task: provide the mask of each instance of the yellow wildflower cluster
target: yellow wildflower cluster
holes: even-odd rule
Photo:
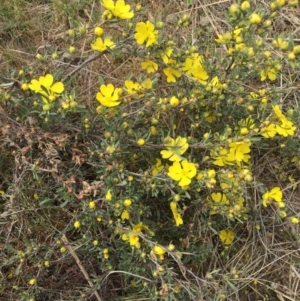
[[[264,125],[261,129],[261,135],[266,138],[272,138],[277,134],[285,137],[289,136],[293,136],[296,129],[296,127],[292,122],[287,119],[280,109],[278,105],[274,105],[276,106],[273,106],[273,111],[275,115],[277,118],[277,122],[275,123],[268,121],[264,121]]]
[[[233,41],[238,42],[242,42],[243,40],[241,34],[243,30],[243,28],[237,28],[233,30],[234,31],[223,33],[225,34],[219,34],[217,39],[215,39],[216,42],[220,44],[228,44]]]
[[[238,218],[247,219],[247,209],[245,206],[243,197],[239,196],[235,193],[229,193],[228,196],[224,193],[222,192],[213,192],[207,199],[208,204],[210,208],[210,213],[211,215],[220,214],[220,215],[228,217],[229,219]]]
[[[266,207],[274,201],[276,202],[276,204],[279,208],[283,208],[285,207],[285,203],[282,200],[283,194],[280,188],[281,187],[275,187],[270,191],[265,192],[262,198],[262,203],[264,207]]]
[[[103,0],[102,3],[103,7],[104,7],[114,16],[121,19],[130,19],[134,17],[134,13],[131,10],[130,5],[127,4],[126,5],[124,0],[117,0],[115,4],[113,0]]]
[[[76,110],[78,106],[78,102],[76,101],[75,100],[73,95],[70,95],[68,96],[60,103],[62,108],[67,111],[72,110]]]
[[[107,50],[108,49],[112,49],[116,47],[115,43],[109,38],[102,39],[101,37],[97,37],[95,41],[91,44],[91,48],[96,51],[101,52],[103,52]]]
[[[145,43],[146,43],[146,47],[148,47],[152,45],[157,43],[158,33],[159,32],[155,29],[155,25],[148,20],[149,21],[143,22],[139,22],[136,26],[135,31],[136,29],[136,32],[134,36],[136,40],[137,44],[141,45]]]
[[[197,170],[195,164],[186,160],[182,155],[185,153],[189,146],[186,138],[178,137],[175,139],[168,137],[166,137],[164,147],[165,145],[166,149],[161,151],[162,158],[167,159],[174,163],[168,169],[168,176],[172,179],[178,182],[178,186],[182,187],[190,185],[192,178],[196,177]],[[170,202],[170,207],[174,217],[175,222],[177,226],[183,224],[183,221],[178,209],[176,201]],[[156,164],[152,168],[152,175],[155,176],[162,171],[164,167],[160,159],[156,159]]]
[[[245,169],[239,169],[235,171],[224,170],[223,172],[217,172],[217,173],[213,170],[209,170],[206,172],[202,172],[198,173],[197,178],[199,182],[205,184],[208,188],[216,190],[210,194],[206,199],[210,215],[219,214],[228,218],[231,219],[237,218],[241,220],[246,220],[248,217],[248,208],[244,198],[244,192],[247,184],[253,180],[251,173],[248,169],[244,168]]]
[[[199,82],[204,85],[206,84],[209,76],[208,76],[207,72],[203,66],[203,57],[197,53],[194,53],[187,57],[181,68],[181,70],[185,72],[185,74],[191,77]]]
[[[152,73],[158,70],[158,64],[155,62],[151,60],[147,59],[145,60],[141,63],[141,67],[142,69],[147,71],[147,73]]]
[[[272,81],[276,80],[277,77],[277,73],[281,70],[282,66],[281,64],[274,60],[270,59],[268,59],[264,68],[265,69],[261,69],[260,73],[261,79],[261,81],[266,81],[264,80],[268,79]]]
[[[173,162],[173,165],[169,167],[168,176],[174,180],[179,182],[179,186],[184,187],[182,186],[187,186],[191,183],[191,179],[196,176],[196,167],[194,163],[189,162],[184,158],[181,155],[185,153],[189,146],[186,138],[178,137],[174,140],[173,138],[167,138],[165,144],[166,150],[161,150],[161,154],[164,159],[168,159]]]
[[[250,151],[251,142],[247,139],[243,140],[245,141],[230,142],[229,145],[229,150],[225,149],[227,148],[222,148],[218,150],[219,155],[217,156],[213,156],[215,157],[215,161],[213,163],[218,166],[232,165],[236,164],[237,166],[241,166],[242,163],[249,163],[250,158],[249,154],[251,150]]]
[[[138,246],[139,241],[139,237],[138,235],[145,231],[151,236],[153,235],[153,232],[150,231],[149,227],[148,227],[141,222],[133,226],[132,230],[129,231],[125,233],[123,233],[122,238],[122,240],[127,241],[128,241],[131,246]]]
[[[45,76],[40,76],[38,80],[34,79],[32,79],[30,84],[28,85],[30,89],[36,93],[41,96],[43,103],[44,101],[43,110],[48,112],[51,108],[51,103],[56,100],[59,95],[64,91],[64,86],[62,82],[54,82],[54,78],[52,74],[48,74]]]
[[[92,49],[99,52],[103,52],[109,49],[112,49],[116,47],[115,43],[109,38],[104,38],[100,37],[102,36],[104,32],[103,28],[99,27],[96,27],[94,31],[94,32],[96,36],[96,40],[90,45]]]
[[[203,171],[199,172],[197,175],[197,180],[205,183],[206,187],[211,189],[215,187],[216,183],[216,171],[213,169],[209,169],[211,170]]]

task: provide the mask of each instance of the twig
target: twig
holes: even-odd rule
[[[75,68],[62,79],[63,82],[67,80],[69,78],[75,73],[79,70],[84,66],[90,62],[91,62],[101,56],[104,52],[100,53],[96,53],[88,58],[81,64]]]
[[[75,73],[79,70],[84,66],[90,62],[94,61],[95,60],[101,56],[108,53],[111,53],[111,49],[108,49],[102,52],[98,52],[86,59],[83,63],[78,66],[65,76],[62,80],[63,82],[69,78]],[[120,43],[115,47],[112,49],[114,50],[122,48],[125,43],[126,42],[128,41],[133,37],[129,36]],[[113,28],[115,28],[114,26]]]
[[[95,288],[94,285],[85,269],[81,263],[81,262],[77,255],[70,244],[65,234],[62,235],[62,240],[65,244],[72,257],[73,257],[79,267],[85,278],[88,282],[90,286],[90,287],[94,289],[94,294],[96,297],[98,301],[103,301],[98,293]]]

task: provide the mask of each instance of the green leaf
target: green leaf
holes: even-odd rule
[[[22,263],[20,263],[16,269],[14,273],[16,274],[14,275],[19,275],[22,265]]]
[[[101,77],[103,76],[98,76],[98,81],[100,85],[104,85],[105,83],[103,78]]]
[[[60,206],[61,208],[65,207],[69,202],[69,200],[67,200],[62,204]]]
[[[39,201],[39,206],[48,205],[50,205],[52,201],[51,199],[47,198],[43,199],[40,203]]]
[[[231,288],[233,290],[236,292],[238,291],[237,287],[229,281],[227,281],[227,283]]]
[[[5,246],[6,249],[14,253],[17,253],[17,250],[12,246],[8,244]]]
[[[131,80],[131,79],[133,75],[131,72],[130,75],[129,73],[126,77],[126,80]]]

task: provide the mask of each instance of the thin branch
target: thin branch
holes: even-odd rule
[[[100,296],[96,290],[94,285],[85,269],[81,263],[81,262],[74,250],[70,244],[65,234],[62,235],[62,240],[65,244],[67,248],[71,255],[74,259],[84,276],[85,278],[88,282],[91,288],[94,289],[94,294],[96,297],[98,301],[103,301]]]

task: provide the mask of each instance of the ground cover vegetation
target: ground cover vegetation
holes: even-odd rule
[[[0,215],[1,219],[0,300],[46,300],[207,300],[299,300],[300,288],[299,220],[300,216],[299,171],[300,162],[299,113],[300,25],[298,0],[246,1],[198,1],[50,0],[46,1],[4,0],[0,8]]]

